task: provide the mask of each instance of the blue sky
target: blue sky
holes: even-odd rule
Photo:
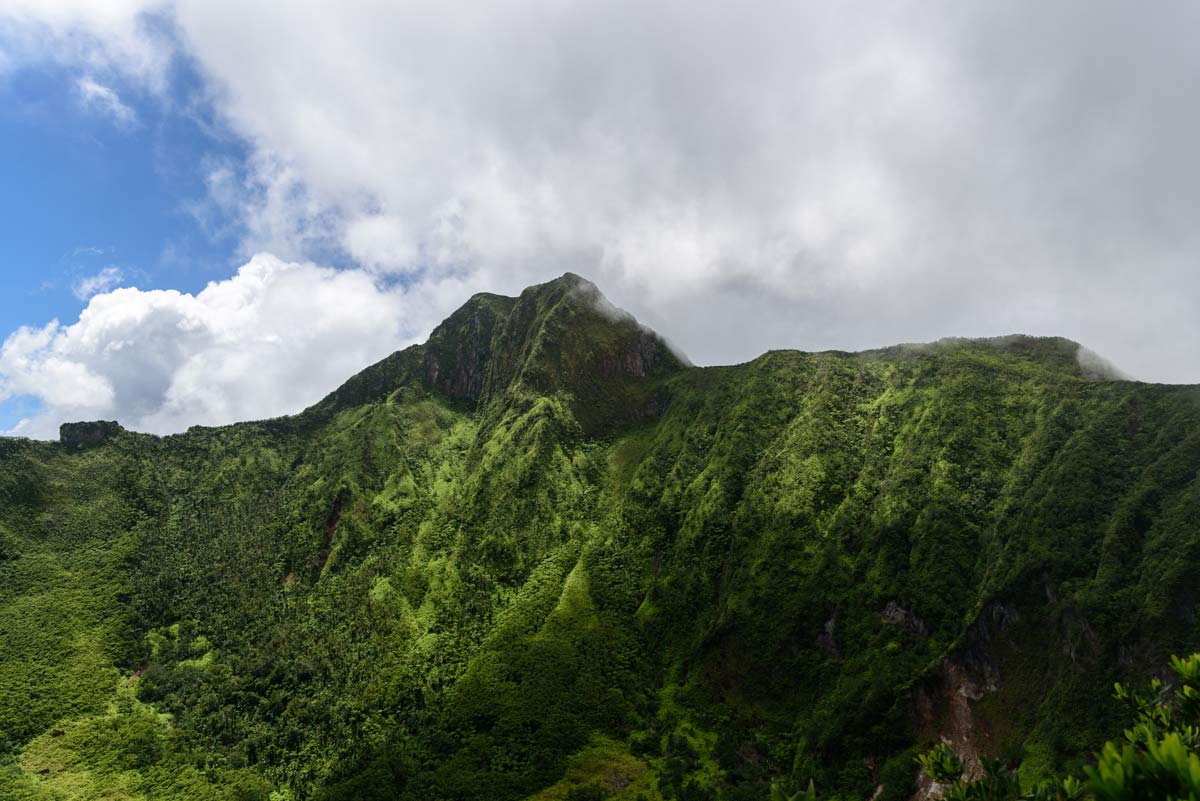
[[[177,64],[172,82],[170,105],[122,86],[116,88],[137,119],[124,123],[82,101],[77,87],[78,73],[52,63],[23,68],[0,80],[0,142],[4,179],[0,184],[0,260],[0,331],[9,332],[21,326],[42,326],[52,319],[73,322],[87,302],[74,293],[77,283],[112,266],[120,270],[124,281],[145,289],[169,288],[196,293],[210,280],[228,277],[235,267],[236,222],[206,202],[205,166],[218,161],[237,164],[245,155],[237,139],[203,117],[204,107],[193,102],[196,79]],[[39,409],[38,399],[25,395],[0,402],[0,431]],[[203,223],[194,208],[204,205]]]
[[[72,76],[62,69],[26,68],[0,82],[0,139],[6,178],[0,193],[0,231],[5,242],[6,289],[0,327],[42,323],[51,316],[78,313],[79,306],[70,289],[75,280],[113,264],[149,285],[168,284],[176,288],[197,288],[217,272],[228,272],[235,236],[212,225],[202,226],[188,207],[205,201],[205,160],[237,161],[244,155],[232,135],[213,136],[211,122],[197,120],[190,111],[166,110],[160,102],[147,102],[134,92],[122,96],[138,117],[133,124],[123,124],[81,102]],[[176,100],[187,102],[186,95],[177,89]]]
[[[1200,155],[1200,113],[1188,92],[1200,81],[1200,4],[1167,0],[1150,16],[1133,4],[1084,0],[967,5],[952,0],[770,3],[751,14],[733,0],[701,4],[615,0],[501,2],[353,4],[228,0],[5,0],[0,18],[0,433],[52,438],[65,419],[112,419],[154,433],[299,411],[368,363],[417,340],[476,290],[512,293],[570,270],[590,278],[614,301],[666,335],[698,364],[737,363],[772,348],[853,350],[956,336],[1053,335],[1075,339],[1137,380],[1200,382]]]

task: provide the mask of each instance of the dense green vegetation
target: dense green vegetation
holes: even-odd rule
[[[155,438],[100,424],[67,428],[60,443],[0,440],[0,799],[54,799],[766,799],[774,785],[791,794],[813,782],[824,798],[908,799],[921,782],[914,758],[944,737],[970,766],[995,758],[1029,786],[1054,773],[1079,775],[1105,741],[1119,736],[1127,717],[1108,687],[1161,674],[1170,655],[1200,645],[1200,390],[1089,378],[1078,368],[1075,344],[1053,338],[956,341],[855,354],[772,352],[739,367],[691,368],[579,278],[570,275],[512,298],[478,295],[420,345],[371,366],[301,416]]]

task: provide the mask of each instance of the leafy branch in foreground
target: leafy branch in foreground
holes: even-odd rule
[[[800,790],[790,795],[783,790],[778,784],[771,784],[770,801],[816,801],[816,795],[814,783],[811,779],[806,790]]]
[[[1179,682],[1173,693],[1157,678],[1141,689],[1115,684],[1115,696],[1130,709],[1136,722],[1125,731],[1123,744],[1108,742],[1097,756],[1097,764],[1085,768],[1086,781],[1073,777],[1047,781],[1023,790],[1018,776],[999,761],[984,757],[981,761],[982,775],[968,779],[966,765],[947,744],[942,743],[917,758],[926,775],[943,787],[942,797],[954,801],[1071,801],[1088,797],[1100,801],[1193,801],[1200,798],[1200,652],[1187,658],[1171,657],[1171,667]]]
[[[1200,729],[1200,652],[1185,659],[1172,657],[1171,666],[1180,683],[1173,700],[1158,679],[1151,682],[1148,689],[1140,692],[1116,684],[1116,694],[1136,715],[1136,724],[1125,732],[1125,743],[1120,746],[1111,742],[1105,745],[1095,766],[1086,768],[1092,793],[1098,801],[1132,801],[1136,799],[1200,799]]]

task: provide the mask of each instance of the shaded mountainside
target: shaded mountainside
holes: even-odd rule
[[[1079,366],[1076,344],[1057,339],[958,340],[855,354],[772,352],[738,367],[693,368],[581,278],[569,275],[511,298],[478,294],[419,345],[374,364],[300,416],[151,438],[105,423],[64,427],[62,443],[0,440],[0,797],[16,799],[764,799],[772,779],[799,785],[814,777],[825,797],[904,799],[919,791],[913,754],[944,736],[969,760],[999,755],[1028,775],[1070,766],[1120,731],[1124,718],[1108,695],[1112,681],[1159,675],[1168,655],[1200,645],[1200,390],[1094,379]]]

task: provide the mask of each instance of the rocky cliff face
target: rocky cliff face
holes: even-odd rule
[[[483,396],[489,369],[493,360],[494,341],[506,322],[516,302],[513,298],[489,294],[480,294],[475,296],[434,330],[424,348],[424,378],[426,383],[451,399],[476,403]]]
[[[94,421],[86,422],[65,423],[60,428],[60,442],[69,448],[76,449],[103,444],[125,430],[117,421]]]

